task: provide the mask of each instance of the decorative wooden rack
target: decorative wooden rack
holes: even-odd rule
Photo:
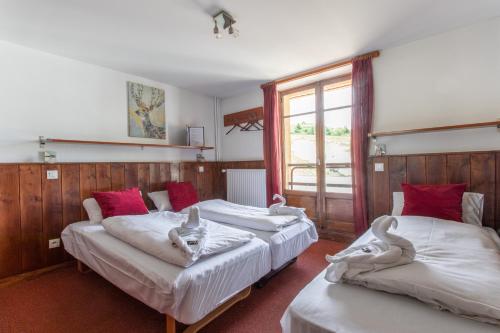
[[[240,131],[248,132],[249,131],[260,131],[264,128],[261,122],[264,118],[263,107],[259,107],[250,109],[230,114],[224,115],[224,127],[231,126],[233,127],[225,134],[227,135],[232,132],[236,127],[240,128]]]
[[[124,142],[100,141],[78,140],[61,139],[51,138],[45,138],[41,136],[39,138],[40,146],[43,147],[47,143],[54,143],[77,144],[105,145],[134,146],[144,148],[144,147],[165,148],[186,149],[209,150],[214,149],[214,147],[204,146],[190,146],[170,144],[158,144],[144,143]]]
[[[390,136],[410,134],[439,131],[452,130],[466,129],[470,128],[491,127],[495,127],[500,128],[500,121],[493,121],[491,122],[473,123],[456,125],[444,126],[424,128],[403,130],[397,131],[377,132],[369,133],[368,136],[375,139],[378,137],[386,136]]]

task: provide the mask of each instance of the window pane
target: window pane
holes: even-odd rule
[[[325,156],[326,192],[347,193],[352,193],[352,180],[350,164],[351,162],[351,151],[350,147],[351,131],[351,108],[329,111],[324,113]]]
[[[305,113],[315,111],[316,107],[314,90],[306,92],[308,93],[289,98],[289,106],[287,115],[293,115]]]
[[[317,190],[316,185],[317,181],[316,176],[316,114],[307,114],[309,115],[294,116],[284,119],[285,143],[284,150],[286,165],[286,188],[292,190],[313,191]]]
[[[338,108],[344,106],[350,106],[352,102],[352,97],[351,86],[342,87],[333,89],[328,89],[328,87],[325,87],[324,96],[324,109]]]

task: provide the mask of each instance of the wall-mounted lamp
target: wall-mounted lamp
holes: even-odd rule
[[[239,36],[239,30],[233,27],[236,22],[234,18],[228,13],[224,10],[220,10],[217,14],[213,15],[214,26],[213,31],[215,38],[220,39],[223,37],[223,32],[227,29],[229,35],[233,36],[235,38]]]

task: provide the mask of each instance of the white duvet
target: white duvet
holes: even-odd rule
[[[285,227],[298,222],[302,220],[292,215],[271,215],[269,209],[236,204],[220,199],[215,199],[213,200],[207,200],[195,204],[200,210],[201,217],[207,219],[219,222],[236,225],[249,228],[266,231],[279,231]],[[189,211],[189,207],[181,212],[186,213]]]
[[[416,249],[417,254],[413,263],[380,271],[359,274],[346,282],[392,293],[407,295],[414,297],[439,309],[446,310],[462,316],[484,322],[500,324],[500,239],[493,230],[473,225],[425,217],[404,216],[398,218],[399,226],[395,233],[411,241]],[[370,241],[374,237],[370,229],[351,246],[356,246]]]
[[[223,226],[203,219],[200,223],[207,229],[207,235],[203,247],[197,256],[189,256],[173,244],[168,235],[172,228],[180,227],[181,223],[187,219],[186,215],[164,211],[160,212],[143,215],[115,216],[103,220],[102,224],[107,233],[149,254],[169,263],[184,267],[189,267],[200,258],[209,256],[238,247],[248,242],[256,236],[253,233]]]

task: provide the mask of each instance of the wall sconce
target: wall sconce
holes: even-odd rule
[[[234,18],[228,13],[224,10],[220,10],[217,14],[213,15],[214,26],[213,31],[216,39],[221,39],[223,36],[223,32],[227,29],[229,35],[233,36],[235,38],[239,36],[239,30],[233,27],[236,22]]]

